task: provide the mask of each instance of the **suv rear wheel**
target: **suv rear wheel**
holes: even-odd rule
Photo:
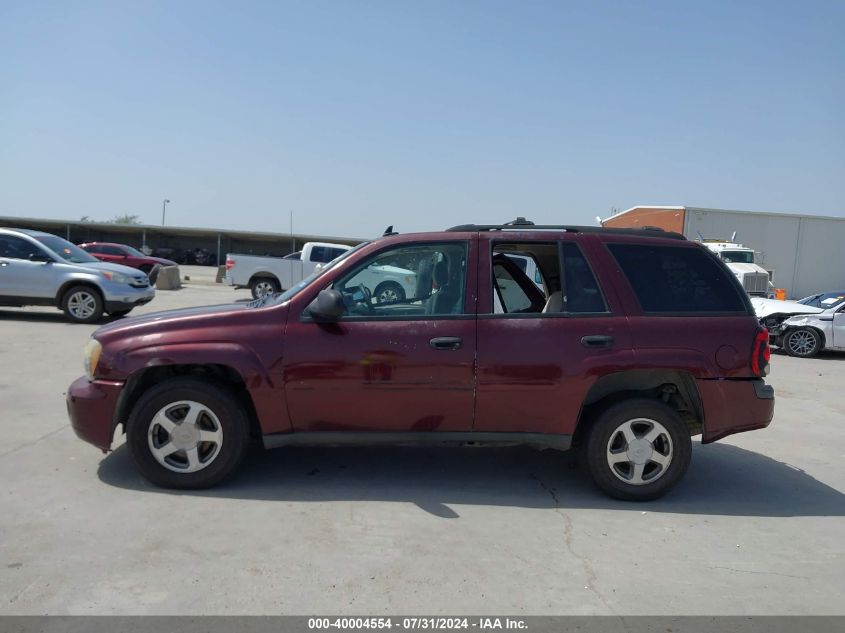
[[[64,294],[62,298],[61,306],[67,317],[78,323],[92,323],[101,319],[104,309],[103,301],[99,292],[95,289],[89,286],[75,286],[68,289]]]
[[[691,439],[687,426],[675,411],[660,401],[645,399],[631,399],[613,405],[600,414],[590,428],[586,442],[582,447],[588,471],[598,487],[611,496],[621,500],[646,501],[660,497],[675,485],[685,474],[691,459]]]
[[[143,476],[153,483],[162,487],[184,489],[198,489],[213,486],[232,474],[244,457],[249,442],[248,423],[241,405],[231,391],[223,383],[187,378],[179,378],[162,383],[146,392],[134,407],[127,424],[127,444],[132,457]]]

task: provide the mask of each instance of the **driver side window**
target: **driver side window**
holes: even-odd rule
[[[467,258],[467,245],[463,242],[449,242],[396,247],[382,252],[360,265],[334,284],[333,288],[342,294],[346,309],[344,317],[390,317],[397,318],[463,314],[465,301]]]

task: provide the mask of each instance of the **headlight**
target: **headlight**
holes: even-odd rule
[[[86,375],[89,381],[93,380],[96,371],[102,348],[101,344],[96,339],[91,338],[85,346],[84,349],[84,367]]]
[[[101,274],[107,279],[116,283],[125,284],[129,284],[134,280],[130,276],[117,272],[105,271],[101,271]]]

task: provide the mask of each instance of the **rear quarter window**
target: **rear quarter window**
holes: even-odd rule
[[[608,248],[618,263],[637,297],[643,311],[650,313],[747,313],[746,303],[728,272],[720,262],[699,248],[634,244],[608,244]]]

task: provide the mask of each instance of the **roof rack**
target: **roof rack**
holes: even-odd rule
[[[651,226],[645,226],[638,228],[610,228],[589,226],[567,225],[538,225],[522,216],[513,221],[502,224],[492,225],[481,225],[471,224],[459,225],[449,228],[446,232],[478,232],[528,230],[552,230],[576,233],[595,233],[637,235],[641,236],[645,233],[655,234],[648,236],[685,240],[684,236],[678,233],[666,231],[659,227]]]

